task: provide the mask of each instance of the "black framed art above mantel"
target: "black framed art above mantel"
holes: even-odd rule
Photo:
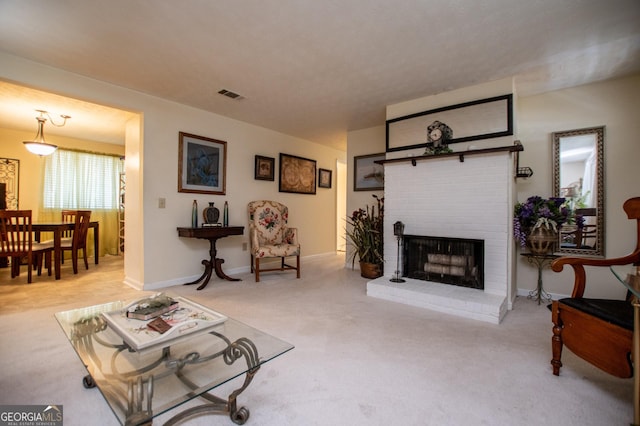
[[[494,138],[513,135],[513,94],[507,94],[433,109],[391,119],[386,121],[386,152],[398,151],[426,147],[428,142],[427,135],[427,128],[434,122],[444,123],[452,130],[452,136],[445,142],[449,144]]]

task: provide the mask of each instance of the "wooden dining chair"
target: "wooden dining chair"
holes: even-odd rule
[[[72,261],[74,274],[78,274],[78,254],[79,250],[82,250],[85,267],[88,271],[87,237],[91,214],[91,210],[77,210],[73,211],[63,211],[63,221],[65,221],[65,212],[67,221],[72,217],[75,225],[72,236],[62,237],[61,243],[62,261],[65,251],[71,251]]]
[[[45,260],[45,264],[48,269],[48,275],[51,275],[51,254],[53,250],[53,245],[46,243],[34,243],[32,232],[32,210],[0,210],[0,257],[11,258],[11,277],[14,278],[20,275],[20,268],[25,258],[27,266],[28,283],[32,283],[32,269],[34,256],[44,256]],[[41,272],[41,266],[38,269],[38,276]]]
[[[61,215],[61,219],[63,223],[75,223],[77,210],[62,210]],[[61,242],[69,247],[72,243],[72,241],[74,230],[70,229],[61,232]],[[64,256],[61,256],[61,263],[64,264]]]
[[[582,208],[575,210],[576,215],[581,215],[585,219],[585,223],[582,230],[580,235],[581,239],[579,248],[595,249],[597,244],[597,223],[596,225],[597,209],[595,208]]]
[[[61,219],[63,223],[75,223],[75,219],[77,210],[62,210],[61,215]],[[73,230],[66,230],[61,233],[61,238],[71,238],[73,235]]]

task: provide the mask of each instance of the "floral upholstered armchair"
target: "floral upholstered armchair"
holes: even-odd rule
[[[288,228],[288,207],[278,202],[266,200],[253,201],[248,204],[249,224],[249,233],[251,248],[251,272],[255,272],[255,281],[260,282],[260,272],[293,270],[297,270],[297,278],[300,278],[300,245],[298,241],[297,228]],[[266,258],[280,258],[281,260],[278,267],[260,268],[261,260]],[[296,266],[292,266],[285,263],[285,258],[296,256]]]

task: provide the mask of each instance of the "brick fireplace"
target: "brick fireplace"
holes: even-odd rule
[[[515,168],[514,153],[511,147],[505,147],[431,157],[387,158],[385,165],[385,209],[384,238],[385,276],[367,283],[367,295],[375,297],[498,324],[512,307],[516,294],[514,278],[514,245],[512,235],[512,212],[515,196]],[[405,275],[405,283],[390,282],[395,273],[398,250],[397,240],[393,233],[393,224],[397,221],[404,222],[404,235],[470,240],[481,242],[483,249],[482,259],[483,289],[438,282],[421,276],[414,278]],[[401,259],[400,264],[406,268],[405,259]]]

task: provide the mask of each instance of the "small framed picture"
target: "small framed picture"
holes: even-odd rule
[[[304,194],[316,194],[316,161],[291,155],[280,153],[280,165],[279,192],[297,193]]]
[[[273,181],[275,180],[274,176],[275,160],[274,158],[257,155],[255,157],[255,164],[254,179],[259,180]]]
[[[354,191],[384,190],[384,167],[380,164],[374,162],[385,159],[385,153],[381,153],[379,154],[375,154],[359,156],[354,156]]]
[[[226,142],[182,132],[179,132],[178,192],[211,194],[226,195]]]
[[[318,182],[318,186],[322,188],[331,188],[332,171],[331,170],[323,169],[319,169]]]

